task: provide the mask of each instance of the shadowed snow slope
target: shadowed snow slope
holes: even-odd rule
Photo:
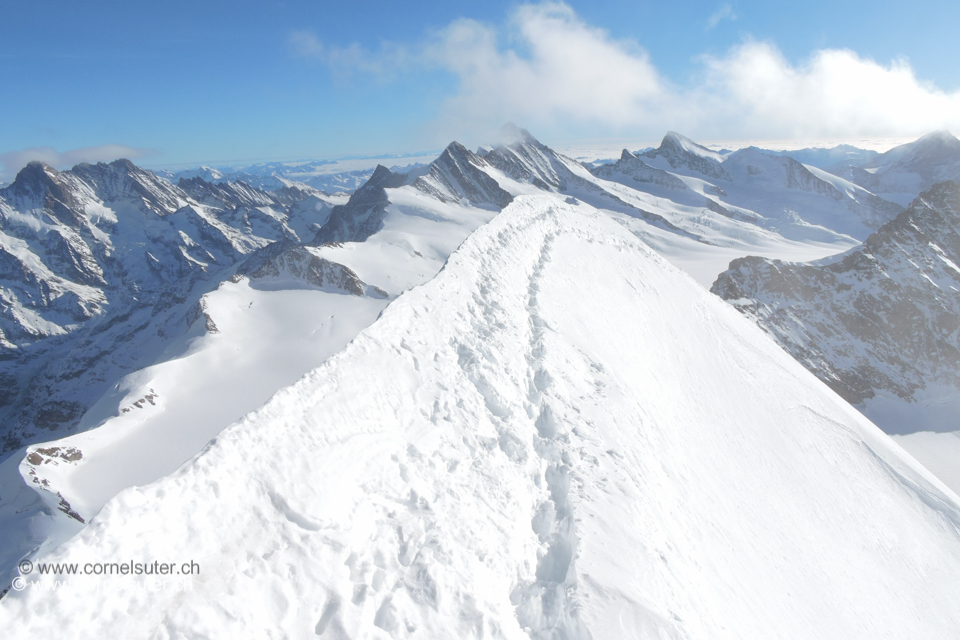
[[[147,591],[126,578],[79,578],[56,592],[40,590],[37,577],[0,601],[0,625],[7,637],[400,638],[956,638],[960,632],[960,512],[954,495],[741,315],[668,264],[615,221],[586,205],[568,205],[547,196],[519,196],[502,214],[468,238],[435,279],[404,294],[346,349],[228,429],[171,477],[119,493],[78,536],[41,559],[48,562],[196,561],[202,571],[188,580],[188,591]]]

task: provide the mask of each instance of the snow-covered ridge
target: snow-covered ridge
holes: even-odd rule
[[[754,254],[793,259],[819,258],[848,248],[853,240],[826,228],[816,230],[826,242],[787,240],[758,213],[721,198],[742,188],[739,178],[721,188],[697,173],[651,168],[640,157],[625,153],[617,165],[635,173],[596,174],[516,127],[507,143],[474,154],[454,141],[433,163],[403,175],[381,166],[350,196],[333,198],[301,185],[265,191],[243,181],[211,183],[195,177],[171,185],[122,162],[95,170],[107,178],[90,185],[70,172],[50,173],[64,185],[51,205],[5,210],[4,228],[35,230],[58,214],[66,220],[58,229],[78,224],[94,237],[92,264],[76,252],[74,263],[89,266],[86,282],[70,278],[64,286],[103,289],[109,295],[101,324],[66,334],[79,349],[48,342],[46,369],[0,369],[44,401],[21,404],[48,411],[49,433],[13,429],[9,447],[33,443],[17,455],[26,459],[17,475],[17,460],[0,468],[0,574],[14,569],[20,556],[41,545],[44,553],[93,517],[112,496],[130,486],[147,484],[172,472],[226,426],[340,350],[394,298],[434,277],[456,246],[516,198],[537,195],[552,202],[593,206],[615,221],[620,231],[656,249],[708,285],[733,258]],[[768,202],[787,209],[794,191],[818,204],[859,197],[856,186],[758,153],[743,174],[755,194],[767,188]],[[116,268],[96,252],[101,245],[133,267],[116,286]],[[67,462],[40,451],[78,450],[81,457]],[[30,249],[38,264],[52,264],[53,251]],[[76,425],[79,432],[57,442],[40,442],[65,435],[62,425]],[[854,212],[838,207],[835,218],[842,225]],[[170,254],[182,256],[183,274],[176,274]],[[698,156],[680,140],[676,153]],[[748,170],[767,162],[771,176]],[[787,186],[794,166],[796,188]],[[634,180],[642,173],[653,181]]]
[[[161,355],[171,336],[181,335],[198,316],[194,311],[201,296],[229,276],[234,265],[272,242],[285,241],[315,245],[362,242],[382,229],[390,205],[440,219],[458,219],[460,210],[498,211],[516,195],[546,190],[573,197],[622,216],[625,223],[659,236],[654,246],[679,243],[726,247],[728,251],[762,253],[787,242],[773,229],[761,230],[762,215],[719,200],[723,189],[697,178],[650,169],[669,184],[668,194],[658,193],[663,184],[628,181],[622,185],[591,174],[583,165],[550,149],[525,131],[514,128],[510,142],[477,155],[454,142],[432,164],[405,176],[380,166],[366,184],[347,198],[332,198],[303,186],[264,191],[243,182],[210,183],[199,177],[181,179],[176,187],[124,160],[107,165],[83,165],[64,173],[32,164],[0,196],[0,254],[7,283],[0,293],[0,345],[23,356],[0,364],[0,375],[13,382],[5,410],[5,452],[38,437],[37,425],[56,433],[76,424],[92,401],[117,379],[115,373],[145,366]],[[394,287],[360,268],[356,277],[396,294],[405,288]],[[806,225],[841,249],[846,237]],[[695,147],[670,133],[676,152],[690,155]],[[80,345],[66,361],[55,358],[68,348],[53,339]],[[341,264],[339,250],[326,248],[323,258]],[[733,256],[725,252],[707,281]],[[43,352],[48,364],[22,349]],[[23,375],[25,359],[31,359],[31,375]]]
[[[187,592],[146,592],[121,579],[100,590],[85,577],[71,590],[10,592],[0,603],[0,625],[14,637],[101,637],[282,635],[304,637],[696,638],[948,638],[960,631],[954,597],[960,588],[960,515],[955,497],[741,316],[657,256],[624,227],[597,209],[544,196],[518,196],[505,212],[467,239],[435,279],[398,299],[344,351],[225,432],[179,472],[150,486],[130,489],[111,501],[87,529],[42,560],[87,562],[107,558],[189,558],[202,567]]]

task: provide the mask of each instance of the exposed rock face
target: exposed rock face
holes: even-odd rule
[[[437,160],[431,163],[428,172],[414,181],[414,187],[444,202],[459,202],[464,201],[475,206],[490,205],[498,209],[506,207],[513,199],[510,193],[501,188],[497,182],[480,168],[490,165],[486,160],[455,141],[447,147]]]
[[[615,164],[602,165],[591,170],[592,173],[598,177],[610,180],[615,180],[621,176],[626,177],[637,184],[637,189],[642,189],[650,184],[678,191],[689,191],[685,183],[674,175],[666,171],[652,167],[644,162],[637,156],[624,149],[620,158]]]
[[[755,257],[734,260],[712,287],[712,291],[758,322],[794,357],[851,403],[863,406],[880,393],[911,401],[924,389],[934,386],[953,388],[960,393],[960,183],[944,182],[921,194],[903,213],[868,238],[861,246],[839,258],[817,264],[795,264]]]
[[[378,165],[370,179],[353,193],[347,204],[334,207],[326,224],[322,227],[313,240],[312,244],[317,245],[332,242],[362,242],[381,229],[389,201],[385,189],[399,187],[406,183],[406,175],[393,173],[383,165]]]
[[[361,296],[366,295],[383,298],[387,297],[386,291],[362,282],[355,272],[344,265],[321,258],[311,253],[308,248],[290,243],[276,243],[258,252],[239,267],[237,273],[248,277],[253,280],[272,279],[293,279],[329,291]]]
[[[661,157],[671,168],[680,170],[685,169],[719,180],[729,180],[730,178],[715,153],[675,132],[668,132],[662,140],[660,147],[643,153],[640,158],[656,159]]]

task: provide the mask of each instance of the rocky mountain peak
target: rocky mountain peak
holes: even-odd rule
[[[429,167],[428,171],[414,180],[413,187],[444,202],[458,202],[465,201],[477,206],[489,205],[501,209],[513,201],[511,194],[501,188],[497,182],[482,169],[491,165],[486,159],[472,152],[454,140]]]
[[[60,174],[55,169],[39,161],[31,161],[22,169],[18,173],[15,179],[7,189],[17,196],[24,197],[32,195],[41,196],[46,190],[59,188],[56,179]]]
[[[59,221],[71,227],[76,227],[82,222],[77,209],[77,194],[70,184],[68,177],[42,162],[34,161],[27,164],[17,175],[13,183],[0,191],[0,196],[21,210],[44,209]]]
[[[673,169],[687,168],[705,176],[717,179],[726,180],[731,179],[721,164],[722,157],[718,154],[673,131],[669,131],[664,137],[659,148],[642,153],[641,157],[655,161],[659,159]]]
[[[91,187],[97,197],[106,202],[126,200],[139,201],[149,209],[161,215],[169,214],[178,209],[186,202],[186,194],[178,188],[149,171],[142,169],[126,159],[120,159],[108,164],[103,162],[95,164],[82,163],[71,169],[70,173],[78,177]]]

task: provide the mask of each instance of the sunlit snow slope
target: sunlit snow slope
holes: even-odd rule
[[[651,251],[621,225],[585,204],[570,205],[545,196],[519,196],[502,214],[470,236],[435,279],[399,298],[345,350],[227,430],[172,477],[119,493],[78,536],[38,561],[196,561],[202,569],[185,591],[148,591],[123,578],[81,578],[55,592],[41,590],[36,576],[0,601],[0,625],[6,637],[404,638],[954,638],[960,635],[960,507],[940,483],[743,317]]]

